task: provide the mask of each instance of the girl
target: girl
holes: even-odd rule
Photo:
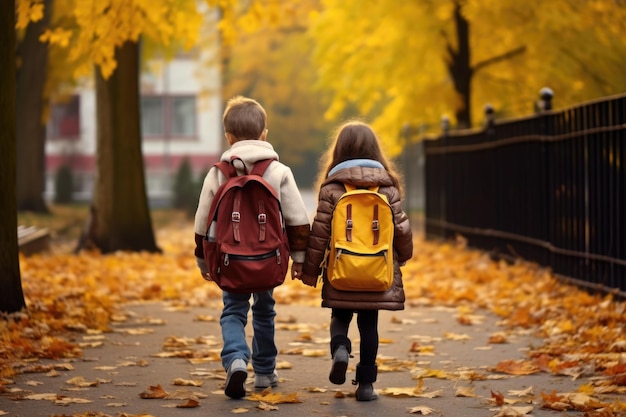
[[[405,297],[400,266],[411,258],[413,247],[411,230],[408,217],[402,210],[400,178],[381,150],[378,139],[371,128],[366,123],[351,121],[340,127],[332,145],[323,157],[317,185],[319,191],[317,210],[312,227],[302,272],[299,276],[297,270],[292,273],[307,285],[316,286],[318,275],[323,274],[322,306],[332,308],[330,327],[332,364],[329,379],[333,384],[344,384],[352,346],[348,334],[349,326],[355,312],[360,336],[360,360],[356,367],[356,377],[352,384],[357,385],[356,398],[360,401],[374,400],[379,396],[372,386],[377,377],[376,359],[378,350],[378,310],[400,310],[404,308]],[[394,215],[394,277],[392,287],[384,292],[362,292],[337,290],[328,283],[326,273],[321,266],[330,239],[332,214],[336,203],[345,191],[344,182],[359,187],[379,186],[379,193],[387,196]]]

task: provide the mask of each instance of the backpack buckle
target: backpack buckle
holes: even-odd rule
[[[258,215],[258,223],[261,224],[266,224],[267,222],[267,217],[265,213],[262,213]]]
[[[379,230],[379,221],[377,220],[373,220],[372,223],[372,230],[377,231]]]
[[[353,223],[352,219],[347,219],[346,222],[346,226],[348,229],[352,229],[353,227]]]
[[[240,222],[240,218],[241,218],[240,212],[232,212],[231,216],[231,220],[234,222]]]

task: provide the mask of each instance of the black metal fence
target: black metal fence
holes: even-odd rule
[[[424,141],[425,178],[426,238],[449,238],[459,234],[467,238],[470,246],[493,252],[499,256],[521,258],[549,267],[557,275],[573,279],[577,284],[625,295],[626,288],[626,94],[586,103],[559,111],[545,110],[528,117],[500,122],[490,119],[483,130],[446,132],[437,140]]]

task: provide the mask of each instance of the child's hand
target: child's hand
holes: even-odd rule
[[[294,262],[292,265],[291,269],[292,279],[300,278],[301,274],[302,276],[303,263],[299,263]]]
[[[299,273],[297,278],[299,278],[304,284],[312,287],[316,287],[317,282],[317,278],[318,277],[305,274]]]

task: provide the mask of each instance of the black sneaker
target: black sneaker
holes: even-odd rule
[[[228,369],[225,387],[225,393],[228,397],[236,399],[242,398],[246,395],[245,384],[247,377],[247,366],[244,360],[240,359],[235,359]]]
[[[334,384],[340,385],[344,383],[346,379],[346,371],[348,366],[349,356],[348,350],[344,345],[340,345],[334,353],[333,357],[333,361],[330,374],[328,379]]]

